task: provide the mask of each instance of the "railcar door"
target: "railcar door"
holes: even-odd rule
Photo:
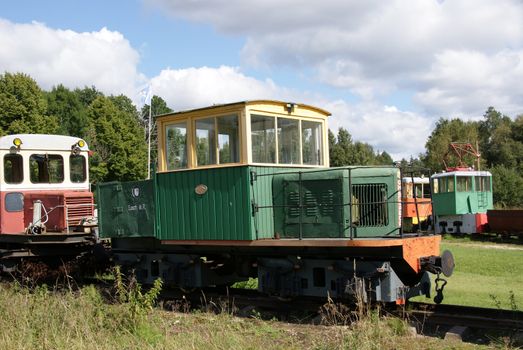
[[[16,153],[6,153],[2,155],[2,174],[0,184],[0,233],[5,234],[24,233],[24,198],[23,193],[16,190],[16,185],[22,184],[24,177],[23,156]]]

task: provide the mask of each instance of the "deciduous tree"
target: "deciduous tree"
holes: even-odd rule
[[[2,114],[2,118],[0,118],[0,134],[28,133],[54,133],[58,132],[59,126],[55,117],[51,117],[47,115],[47,105],[43,92],[35,81],[29,76],[22,73],[6,73],[0,76],[0,110]]]
[[[90,143],[94,153],[91,164],[91,174],[94,182],[103,181],[103,182],[116,180],[125,181],[143,179],[146,175],[146,147],[143,137],[143,131],[138,122],[136,110],[132,111],[129,104],[133,105],[126,96],[120,96],[108,98],[99,96],[91,104],[88,109],[88,115],[90,127],[86,138]]]

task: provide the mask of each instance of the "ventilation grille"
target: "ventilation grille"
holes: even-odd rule
[[[88,194],[80,195],[68,196],[64,198],[69,226],[75,226],[80,224],[84,218],[93,216],[94,207],[93,204],[93,198],[91,194],[87,193]]]
[[[387,187],[386,184],[361,184],[361,185],[352,185],[352,197],[351,201],[352,205],[352,219],[353,225],[359,227],[384,226],[388,225]]]

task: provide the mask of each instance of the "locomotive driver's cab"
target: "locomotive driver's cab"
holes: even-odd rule
[[[93,216],[94,207],[93,198],[89,185],[88,158],[89,149],[85,141],[75,137],[56,135],[36,135],[23,134],[0,137],[0,234],[39,234],[49,232],[66,233],[80,226],[83,219]]]
[[[212,106],[207,108],[167,114],[158,117],[159,133],[159,172],[201,168],[209,168],[242,165],[253,165],[295,167],[309,168],[329,166],[327,129],[326,122],[329,113],[316,107],[265,100],[259,100]]]

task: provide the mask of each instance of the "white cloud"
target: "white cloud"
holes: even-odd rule
[[[386,1],[328,0],[304,3],[297,0],[272,0],[255,2],[239,0],[194,1],[176,0],[144,0],[150,5],[166,10],[173,16],[211,26],[221,33],[247,38],[242,54],[245,63],[257,67],[286,65],[296,69],[312,69],[320,82],[349,90],[365,99],[375,99],[396,91],[419,91],[414,100],[420,110],[441,115],[456,113],[466,115],[482,113],[490,104],[507,113],[523,111],[523,102],[518,82],[523,79],[520,60],[523,49],[523,3],[518,0],[501,0],[494,2],[487,0],[453,0],[449,1],[431,0],[419,1],[397,0]],[[502,80],[517,83],[510,89],[508,84],[497,84]],[[477,78],[483,74],[490,74],[485,81]]]
[[[489,13],[481,1],[471,15],[474,21],[494,24],[479,32],[469,19],[458,21],[458,15],[451,16],[435,2],[416,2],[410,5],[410,14],[402,1],[391,2],[386,8],[379,2],[326,2],[319,8],[299,6],[294,1],[284,1],[273,16],[264,17],[260,23],[253,23],[254,17],[273,8],[271,3],[245,5],[231,1],[239,7],[232,9],[229,2],[213,2],[209,7],[192,5],[197,2],[170,3],[181,8],[178,15],[195,20],[206,20],[225,32],[247,33],[248,39],[242,53],[250,61],[265,65],[290,64],[313,69],[321,82],[343,89],[350,89],[362,97],[361,102],[334,101],[326,96],[280,86],[270,79],[261,80],[245,74],[240,68],[227,66],[177,69],[166,68],[150,80],[154,93],[165,99],[170,107],[178,110],[252,99],[276,99],[316,105],[331,111],[330,125],[333,132],[342,126],[350,131],[354,139],[370,143],[378,150],[387,150],[395,159],[420,154],[433,126],[434,116],[465,116],[469,113],[482,113],[490,104],[506,113],[520,113],[523,109],[523,54],[521,25],[513,21],[513,13],[519,14],[517,6],[502,22],[496,17],[507,12],[512,3],[504,0]],[[0,19],[0,71],[21,71],[33,76],[45,90],[60,83],[72,88],[93,85],[105,93],[124,94],[137,99],[137,92],[147,79],[137,70],[140,54],[121,33],[103,28],[99,31],[82,33],[51,28],[42,23],[16,24]],[[417,90],[413,100],[428,112],[422,114],[379,103],[377,96],[387,94],[399,88]],[[451,6],[454,11],[465,11],[468,7],[455,0]],[[455,29],[455,33],[437,34],[446,26]],[[223,7],[222,13],[212,5],[218,3]],[[237,20],[231,22],[227,15],[235,15]],[[419,25],[419,30],[406,30]],[[474,31],[480,39],[472,37]]]
[[[417,157],[419,153],[423,153],[425,143],[433,127],[431,119],[408,111],[402,111],[394,106],[385,106],[375,102],[363,102],[355,104],[350,104],[342,100],[336,101],[325,101],[323,106],[333,114],[329,121],[330,129],[335,133],[338,128],[343,127],[350,132],[354,140],[367,142],[373,146],[376,151],[387,151],[396,160],[403,158]]]
[[[189,109],[211,105],[255,99],[273,99],[303,103],[319,106],[329,111],[333,114],[329,119],[329,126],[335,133],[338,128],[343,127],[349,130],[355,140],[368,142],[377,150],[390,152],[395,159],[408,158],[423,152],[424,144],[432,126],[426,119],[411,112],[401,111],[393,106],[384,106],[377,103],[368,101],[355,104],[350,104],[343,100],[332,101],[325,97],[312,95],[306,92],[282,88],[270,80],[262,81],[245,75],[238,68],[225,66],[215,68],[208,67],[181,69],[165,69],[157,76],[151,79],[154,94],[162,96],[170,107],[179,110]]]
[[[457,116],[462,115],[466,118],[466,112],[477,112],[478,107],[485,109],[489,106],[494,106],[507,114],[514,115],[523,111],[523,64],[523,49],[521,50],[504,50],[491,55],[474,51],[460,50],[462,51],[449,50],[437,55],[436,59],[430,70],[421,76],[419,80],[425,87],[414,97],[418,102],[423,104],[432,114],[447,114],[447,116]]]
[[[131,96],[135,93],[137,85],[145,79],[137,70],[139,55],[124,36],[118,32],[103,28],[98,31],[80,33],[70,30],[53,29],[42,23],[19,24],[0,19],[0,71],[21,72],[28,74],[38,81],[39,85],[45,89],[49,89],[53,86],[61,83],[68,87],[73,88],[93,85],[104,93],[113,94],[125,93]]]
[[[237,67],[221,66],[217,68],[207,67],[180,69],[164,69],[156,76],[151,79],[151,84],[155,95],[160,96],[167,101],[168,105],[176,110],[200,107],[211,105],[258,99],[295,100],[304,94],[300,92],[278,86],[271,79],[261,80],[245,75]]]

